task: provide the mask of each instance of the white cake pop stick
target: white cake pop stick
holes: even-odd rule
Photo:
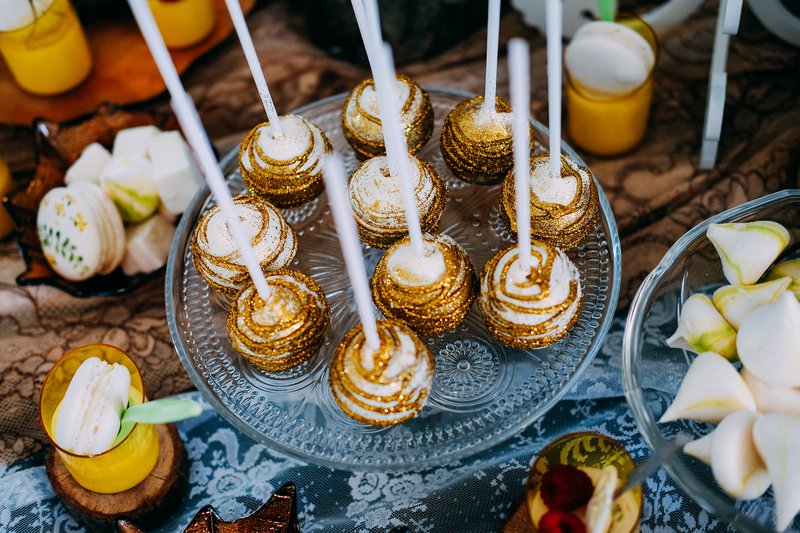
[[[490,120],[496,112],[496,92],[497,70],[500,12],[500,0],[489,0],[487,28],[487,42],[484,103],[482,107],[482,116],[484,120]]]
[[[255,254],[246,236],[236,211],[229,191],[221,172],[209,141],[193,103],[183,87],[177,72],[155,22],[146,0],[128,0],[135,18],[146,41],[172,99],[171,103],[176,116],[199,162],[207,183],[219,205],[260,297],[265,301],[269,300],[270,291]]]
[[[365,49],[370,67],[371,72],[374,72],[376,68],[375,47],[370,45],[371,39],[371,34],[369,28],[369,24],[366,9],[363,0],[351,0],[351,2],[359,30]]]
[[[562,0],[547,0],[547,32],[547,63],[548,85],[549,119],[549,134],[550,176],[554,178],[561,178],[561,85],[562,63],[562,23],[563,13]]]
[[[323,173],[328,201],[332,211],[341,249],[343,254],[347,271],[353,290],[359,316],[365,336],[367,345],[373,350],[377,350],[380,346],[380,341],[360,242],[357,233],[347,189],[342,160],[338,154],[332,153],[325,156],[323,160]]]
[[[510,40],[508,47],[508,61],[513,130],[515,191],[519,264],[518,272],[527,278],[532,266],[530,243],[531,239],[530,216],[530,121],[529,116],[530,96],[529,47],[526,40],[519,38]]]
[[[384,53],[377,61],[377,71],[375,77],[380,113],[388,159],[390,174],[399,184],[405,212],[412,248],[416,256],[422,256],[424,249],[417,203],[413,186],[411,182],[411,168],[409,160],[407,143],[402,131],[400,113],[397,104],[396,91],[394,82],[396,78],[390,46],[384,42]]]
[[[274,138],[280,139],[284,136],[277,112],[273,101],[249,31],[240,5],[238,0],[226,0],[226,4],[253,78],[255,82],[270,124],[270,129]]]

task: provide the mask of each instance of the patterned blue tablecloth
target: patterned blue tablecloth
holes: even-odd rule
[[[181,505],[158,531],[180,531],[203,505],[212,504],[226,521],[255,511],[283,482],[294,481],[299,491],[298,507],[303,531],[348,532],[358,531],[383,532],[393,526],[405,525],[415,532],[496,532],[513,506],[521,498],[529,467],[538,451],[557,436],[582,429],[604,432],[622,441],[637,460],[649,454],[622,394],[620,356],[625,316],[617,316],[601,351],[580,383],[546,415],[522,433],[493,449],[449,466],[415,472],[385,473],[334,470],[291,459],[256,443],[234,429],[207,405],[201,417],[177,424],[190,458],[190,488]],[[29,532],[51,531],[66,532],[82,531],[55,496],[45,474],[42,453],[0,467],[0,531]],[[727,529],[674,486],[662,470],[646,481],[642,532],[723,531]],[[187,393],[187,397],[202,401],[198,393]]]

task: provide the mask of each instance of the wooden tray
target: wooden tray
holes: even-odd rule
[[[84,82],[72,91],[52,97],[35,96],[25,92],[17,86],[4,62],[0,61],[0,101],[14,104],[0,106],[0,123],[15,125],[29,125],[36,117],[45,117],[54,121],[62,121],[84,115],[94,110],[103,102],[112,101],[118,104],[128,104],[147,100],[160,94],[166,89],[141,33],[129,12],[114,19],[99,20],[88,23],[85,27],[94,59],[93,70]],[[217,17],[217,24],[209,37],[195,46],[170,52],[177,68],[181,74],[196,60],[225,39],[232,30],[232,22],[226,10],[224,0],[214,0]],[[256,0],[240,0],[243,10],[248,14],[253,8]]]

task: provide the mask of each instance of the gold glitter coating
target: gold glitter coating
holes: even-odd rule
[[[366,354],[366,338],[360,324],[349,331],[337,348],[332,358],[329,377],[329,383],[333,397],[343,412],[359,422],[380,426],[389,426],[401,423],[411,418],[420,411],[423,407],[432,383],[435,362],[433,354],[427,344],[403,323],[389,319],[377,321],[380,346],[374,354]],[[413,354],[403,352],[413,348]]]
[[[489,332],[504,345],[522,349],[540,348],[553,343],[565,336],[577,321],[581,305],[581,289],[578,271],[565,254],[550,244],[543,241],[532,241],[531,248],[534,266],[524,282],[520,283],[509,278],[509,270],[518,260],[518,249],[515,244],[500,251],[487,262],[481,273],[481,292],[478,298],[478,306]],[[567,287],[555,287],[553,283],[560,283]]]
[[[240,145],[239,152],[239,165],[242,176],[249,190],[266,198],[281,208],[295,207],[307,202],[318,196],[325,189],[322,177],[322,159],[324,154],[332,151],[332,145],[322,130],[314,124],[302,117],[291,115],[292,118],[302,121],[308,130],[307,146],[301,154],[289,160],[278,160],[268,157],[259,144],[260,134],[269,127],[269,122],[261,123],[250,130]],[[282,142],[277,139],[270,142]],[[318,150],[321,143],[322,151]]]
[[[223,252],[218,250],[216,242],[210,236],[211,231],[210,224],[213,219],[217,225],[224,224],[219,206],[214,206],[204,214],[196,225],[191,241],[192,256],[197,271],[206,281],[212,289],[228,296],[234,296],[251,278],[238,249],[231,252]],[[258,216],[259,229],[252,235],[251,242],[263,271],[274,271],[288,266],[294,258],[297,248],[297,237],[293,228],[287,224],[278,210],[266,200],[253,194],[243,194],[233,198],[234,206],[244,206],[248,209],[241,212],[253,216]],[[223,228],[216,227],[213,230],[226,232],[225,245],[232,241],[226,223]]]
[[[347,96],[342,109],[342,128],[344,136],[356,153],[359,159],[367,159],[386,153],[380,118],[371,113],[362,106],[362,95],[368,87],[374,90],[374,82],[372,78],[368,78],[355,87]],[[401,119],[410,154],[416,154],[432,136],[434,121],[433,108],[428,94],[415,82],[406,76],[398,73],[397,78],[409,87],[409,94],[401,109]]]
[[[280,372],[301,364],[317,353],[324,341],[330,325],[330,310],[322,289],[315,281],[299,272],[283,269],[266,276],[267,283],[271,290],[271,298],[266,302],[260,298],[252,281],[245,285],[232,303],[227,320],[227,331],[231,344],[248,362],[261,369],[273,372]]]
[[[566,205],[544,202],[538,199],[532,189],[531,194],[531,233],[533,237],[541,239],[566,250],[570,249],[581,243],[594,226],[599,209],[598,192],[591,171],[570,161],[567,157],[562,156],[561,179],[574,179],[577,183],[577,193],[570,203]],[[499,211],[504,221],[512,234],[517,233],[516,214],[515,179],[513,169],[507,175],[503,184]],[[532,170],[540,165],[549,165],[549,154],[541,154],[531,158],[532,179],[536,179]]]
[[[398,196],[397,209],[389,212],[381,211],[374,205],[367,205],[359,201],[354,193],[354,188],[360,186],[369,187],[369,181],[375,177],[368,175],[367,167],[375,163],[375,158],[362,163],[353,173],[350,179],[350,198],[359,237],[367,245],[385,249],[409,234],[405,214],[399,197],[399,186],[395,192]],[[448,191],[447,186],[435,170],[424,161],[412,156],[413,161],[417,164],[420,178],[415,189],[415,195],[419,209],[419,215],[422,231],[435,233],[446,202]],[[379,179],[391,179],[385,156],[377,156],[382,158]]]
[[[513,142],[511,118],[510,114],[511,108],[507,102],[498,97],[496,101],[496,115],[488,121],[483,118],[483,96],[476,96],[463,101],[453,108],[444,121],[440,141],[440,149],[445,162],[455,176],[469,183],[488,184],[498,183],[513,166]],[[531,127],[531,146],[533,146],[533,128]]]
[[[454,329],[464,320],[469,311],[477,291],[475,275],[471,261],[467,254],[452,238],[444,234],[434,235],[424,234],[424,240],[427,253],[432,246],[438,248],[444,260],[445,268],[444,274],[436,281],[427,285],[415,285],[402,282],[402,275],[396,272],[390,272],[389,259],[401,247],[410,245],[410,238],[407,237],[395,244],[383,255],[376,268],[371,281],[373,298],[380,311],[386,316],[404,322],[416,332],[422,335],[433,335]]]

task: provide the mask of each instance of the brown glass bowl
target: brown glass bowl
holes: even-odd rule
[[[57,288],[75,297],[86,297],[119,295],[127,293],[162,275],[164,266],[152,272],[128,276],[119,268],[106,275],[98,275],[83,281],[71,281],[60,276],[50,267],[43,254],[36,227],[36,220],[39,203],[46,193],[55,187],[64,186],[64,173],[90,143],[98,142],[110,150],[117,132],[127,128],[151,124],[163,130],[175,130],[178,126],[173,114],[130,112],[111,104],[103,104],[94,114],[61,123],[40,119],[33,120],[36,148],[36,166],[34,176],[26,187],[10,195],[5,204],[18,229],[18,245],[27,269],[15,279],[20,286],[48,285]]]

